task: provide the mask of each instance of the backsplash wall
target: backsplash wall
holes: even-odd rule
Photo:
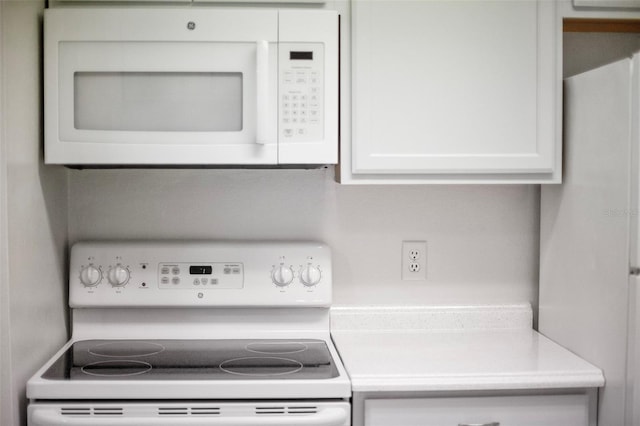
[[[334,305],[402,304],[406,305],[461,304],[528,302],[537,305],[539,214],[539,187],[533,185],[487,186],[442,185],[424,186],[346,186],[335,183],[332,168],[310,170],[220,170],[202,169],[180,170],[73,170],[69,172],[69,192],[68,217],[70,242],[88,239],[314,239],[326,242],[333,250],[334,274]],[[428,240],[427,282],[400,281],[401,244],[402,240]]]

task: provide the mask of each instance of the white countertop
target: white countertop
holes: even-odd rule
[[[351,379],[353,392],[430,391],[584,388],[601,387],[605,382],[600,370],[531,329],[531,308],[527,305],[438,308],[392,308],[388,307],[356,308],[336,308],[332,310],[332,336]]]

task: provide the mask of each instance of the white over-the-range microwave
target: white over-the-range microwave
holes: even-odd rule
[[[44,19],[45,163],[76,166],[125,165],[294,165],[335,164],[338,159],[338,135],[339,17],[336,11],[307,9],[149,8],[58,8],[46,10]]]

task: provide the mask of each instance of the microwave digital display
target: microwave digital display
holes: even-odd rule
[[[313,52],[311,51],[290,51],[290,60],[313,60]]]

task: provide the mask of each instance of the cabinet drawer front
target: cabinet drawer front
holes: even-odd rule
[[[588,397],[584,395],[545,395],[539,396],[464,397],[441,398],[372,399],[365,401],[365,426],[448,426],[496,424],[502,426],[588,426]]]

